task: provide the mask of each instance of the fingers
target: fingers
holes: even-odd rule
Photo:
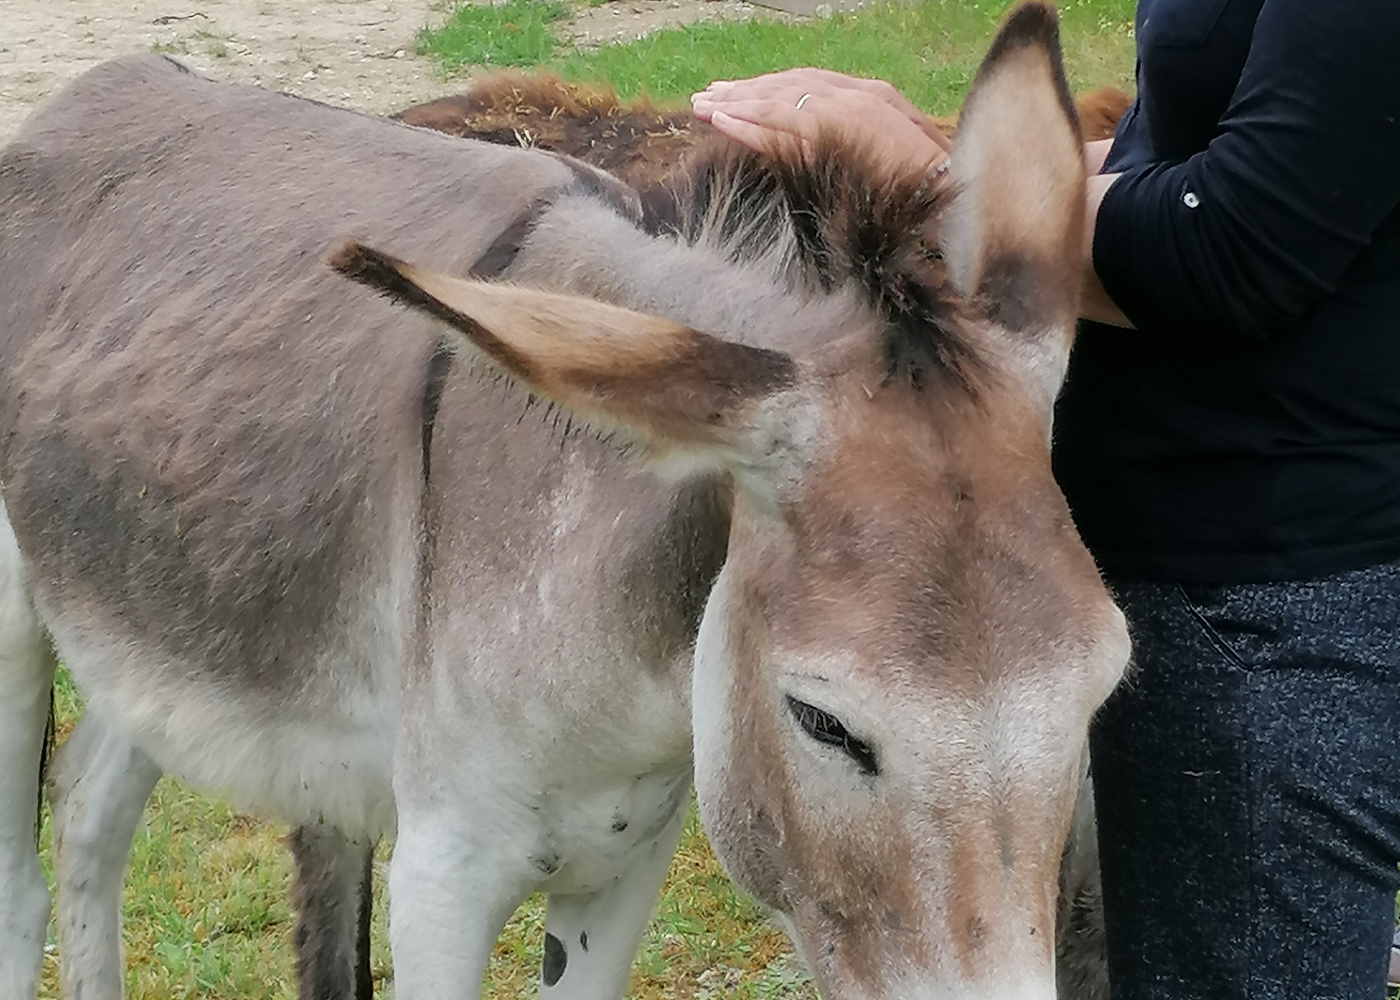
[[[835,135],[841,143],[863,148],[896,167],[913,171],[931,169],[947,157],[950,143],[927,118],[905,100],[893,101],[891,95],[898,96],[893,87],[880,81],[858,80],[828,71],[807,68],[782,72],[740,81],[717,81],[692,97],[692,108],[697,117],[711,123],[718,131],[737,142],[761,152],[774,152],[783,143],[797,142],[807,147],[822,134]]]
[[[798,103],[808,104],[820,97],[828,110],[849,103],[844,99],[857,95],[886,105],[914,125],[946,153],[951,149],[951,142],[928,117],[886,81],[853,77],[833,71],[803,66],[737,81],[718,80],[692,96],[692,110],[700,120],[711,121],[714,112],[721,109],[739,118],[781,128],[786,131],[802,131],[781,124],[753,118],[735,109],[738,105],[768,100],[776,107],[797,108]],[[812,137],[809,129],[801,133],[808,138]]]
[[[745,100],[728,100],[712,104],[698,99],[692,103],[697,116],[709,121],[718,131],[737,142],[761,152],[774,152],[785,143],[811,141],[823,127],[821,118],[792,103],[772,98],[758,98]]]
[[[816,102],[810,99],[802,109],[797,109],[795,101],[791,103],[772,99],[727,101],[715,113],[733,119],[748,122],[771,130],[809,139],[815,138],[822,125],[822,114],[811,109]]]
[[[714,90],[707,89],[692,96],[692,110],[701,120],[713,121],[713,116],[721,112],[732,117],[811,139],[825,126],[842,133],[861,130],[861,117],[874,112],[888,115],[892,111],[870,95],[858,90],[829,88],[810,78],[798,85],[789,80],[771,81],[759,86],[757,79]]]
[[[806,91],[794,97],[782,87],[782,96],[734,97],[712,99],[704,94],[697,94],[692,100],[692,108],[697,117],[708,121],[724,135],[760,152],[773,152],[780,143],[796,141],[805,143],[814,140],[823,130],[849,137],[860,125],[847,119],[850,113],[846,103],[832,98],[829,93],[821,95]],[[747,88],[738,94],[755,92]],[[773,93],[769,87],[759,93]]]
[[[702,106],[719,103],[761,100],[770,100],[795,106],[804,94],[832,94],[839,91],[865,91],[880,81],[864,81],[831,71],[811,68],[797,68],[737,81],[714,81],[704,90],[692,96],[692,103],[700,102]]]
[[[794,109],[803,96],[813,92],[813,88],[825,90],[825,86],[813,80],[803,83],[801,78],[772,76],[743,81],[713,83],[705,90],[692,95],[692,110],[705,121],[715,108],[722,108],[728,112],[732,107],[768,102],[775,106],[782,105]]]
[[[698,118],[714,122],[714,115],[720,114],[777,130],[811,137],[815,132],[819,119],[819,113],[814,106],[816,100],[810,97],[804,102],[801,95],[790,100],[786,95],[779,97],[767,96],[712,99],[703,94],[697,94],[692,99],[692,109]],[[804,107],[797,107],[800,100]]]
[[[736,142],[761,152],[773,152],[786,143],[804,141],[797,134],[776,129],[766,125],[739,118],[718,110],[709,120],[715,129]]]

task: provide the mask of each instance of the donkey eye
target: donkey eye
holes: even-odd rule
[[[879,775],[879,766],[874,749],[868,744],[852,736],[842,723],[833,715],[790,696],[785,696],[787,706],[802,729],[813,739],[822,744],[839,748],[853,760],[865,775]]]

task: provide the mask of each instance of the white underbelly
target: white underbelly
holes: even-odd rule
[[[98,713],[108,729],[126,736],[167,772],[194,788],[223,796],[236,808],[295,824],[323,820],[354,836],[391,836],[395,817],[392,788],[393,728],[396,701],[391,684],[347,685],[344,673],[312,668],[297,693],[275,696],[268,692],[234,692],[208,671],[186,670],[168,662],[152,669],[154,650],[138,651],[134,642],[94,641],[51,621],[56,647],[87,702],[87,711]]]

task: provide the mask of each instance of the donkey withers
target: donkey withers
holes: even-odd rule
[[[616,998],[673,846],[694,760],[706,828],[729,871],[784,916],[829,997],[1050,996],[1057,860],[1074,801],[1088,717],[1122,671],[1127,638],[1049,476],[1047,432],[1075,311],[1082,169],[1047,9],[1031,5],[1010,20],[973,87],[948,190],[825,146],[768,160],[727,152],[697,166],[669,218],[644,223],[628,193],[544,154],[483,147],[193,77],[154,57],[98,69],[38,113],[0,162],[0,463],[8,521],[7,658],[1,662],[0,989],[32,994],[47,904],[31,840],[34,786],[51,639],[90,699],[89,734],[60,761],[56,807],[65,981],[97,997],[119,991],[115,916],[122,855],[155,767],[356,844],[396,827],[390,921],[399,996],[470,995],[502,922],[529,890],[550,891],[544,995]],[[515,386],[495,384],[435,349],[445,320],[515,380],[687,478],[658,481],[591,435],[561,435]],[[419,308],[418,318],[338,279],[315,259],[333,237],[351,233],[334,264]],[[471,271],[506,273],[513,285],[461,283]]]

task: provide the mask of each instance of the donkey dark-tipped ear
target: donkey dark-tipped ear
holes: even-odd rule
[[[680,458],[711,466],[730,461],[746,462],[760,456],[745,456],[743,440],[748,421],[761,400],[795,384],[797,367],[787,354],[727,342],[664,319],[593,300],[501,284],[459,279],[425,270],[349,240],[331,250],[326,260],[336,271],[436,317],[449,325],[459,346],[467,346],[488,358],[497,368],[595,426],[618,430],[660,457]]]
[[[1056,329],[1063,340],[1052,348],[1065,352],[1077,311],[1082,270],[1081,249],[1085,184],[1083,150],[1074,106],[1063,71],[1055,11],[1048,5],[1034,1],[1018,7],[1005,22],[979,69],[964,105],[949,167],[957,190],[940,230],[943,249],[953,283],[962,295],[983,302],[990,318],[1001,327],[1031,337]]]

